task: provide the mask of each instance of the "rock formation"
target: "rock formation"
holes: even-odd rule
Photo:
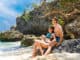
[[[64,38],[66,39],[75,38],[79,38],[80,32],[79,33],[80,27],[79,28],[80,24],[78,23],[80,23],[79,18],[80,20],[79,16],[80,18],[80,7],[79,9],[80,5],[80,1],[77,1],[73,2],[75,1],[70,1],[66,3],[65,2],[67,1],[63,2],[65,1],[62,2],[61,0],[57,0],[55,1],[49,2],[51,3],[46,2],[38,7],[36,8],[35,6],[34,10],[33,10],[28,13],[24,12],[22,16],[16,18],[18,19],[16,19],[17,25],[17,30],[18,30],[24,34],[33,34],[38,35],[45,34],[46,33],[48,28],[51,24],[51,19],[56,16],[59,20],[59,22],[62,26],[64,30]],[[66,4],[63,5],[64,2]]]

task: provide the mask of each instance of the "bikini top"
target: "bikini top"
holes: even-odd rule
[[[47,36],[45,37],[50,39],[51,37],[51,33],[47,33],[46,35]]]
[[[46,36],[46,38],[49,38],[51,40],[55,39],[51,36],[55,33],[47,33]]]

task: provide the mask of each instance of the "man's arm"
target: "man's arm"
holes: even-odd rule
[[[56,41],[56,39],[55,34],[52,34],[52,35],[53,40],[51,41]]]
[[[59,41],[58,45],[62,44],[63,40],[63,33],[62,28],[59,28],[58,32],[60,37],[60,43]]]
[[[61,31],[59,31],[60,35],[60,40],[59,44],[62,44],[63,40],[63,32]]]

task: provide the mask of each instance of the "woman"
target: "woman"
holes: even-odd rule
[[[33,53],[33,57],[37,56],[36,55],[37,50],[39,49],[41,54],[42,56],[44,52],[43,48],[48,48],[44,55],[46,55],[46,52],[47,54],[49,50],[50,52],[51,44],[50,43],[57,40],[55,40],[54,27],[49,27],[48,32],[46,36],[42,35],[41,40],[35,40],[34,46],[33,50],[34,48]]]

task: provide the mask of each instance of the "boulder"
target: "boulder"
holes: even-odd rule
[[[8,31],[1,33],[0,34],[0,41],[5,42],[9,42],[18,41],[22,40],[23,36],[23,34],[17,31],[15,31],[11,30],[13,31]]]
[[[69,40],[64,40],[64,41],[60,46],[53,49],[53,52],[57,52],[55,53],[59,52],[63,52],[76,53],[80,53],[80,39],[71,39]]]
[[[66,24],[65,28],[68,36],[69,34],[71,38],[80,38],[80,16],[78,16],[74,19],[73,20],[73,21],[67,24]]]
[[[30,46],[32,46],[34,42],[34,39],[38,38],[37,37],[33,35],[24,35],[23,39],[21,41],[21,46],[25,47]]]

